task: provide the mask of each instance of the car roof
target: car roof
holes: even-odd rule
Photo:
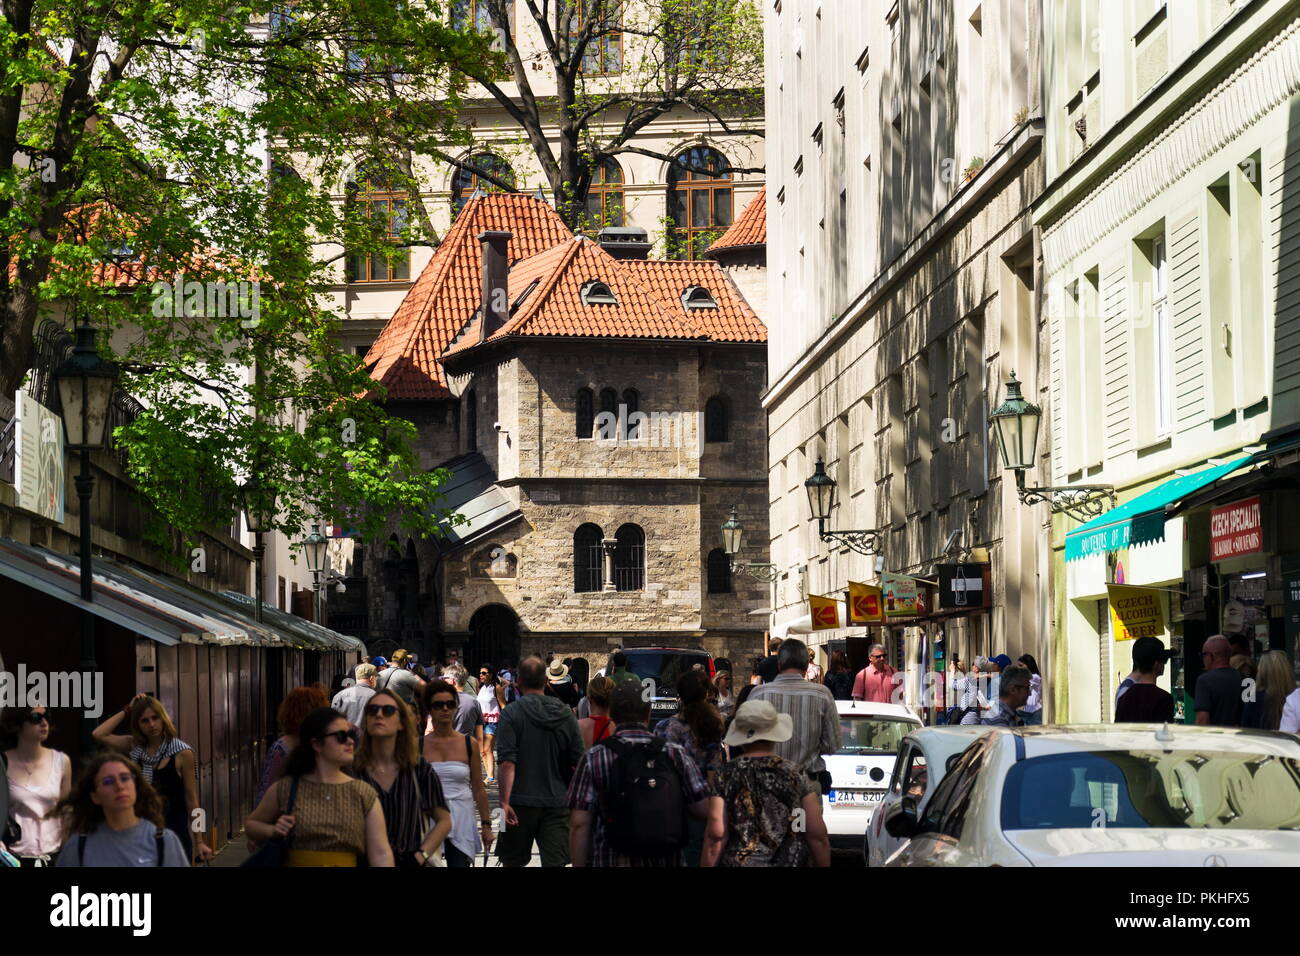
[[[668,652],[700,655],[698,656],[707,657],[712,656],[706,651],[701,649],[695,648],[661,647],[650,647],[624,648],[622,653],[631,654],[649,652]]]
[[[904,718],[915,721],[920,724],[919,717],[905,706],[900,704],[845,700],[837,700],[836,704],[839,715],[862,716],[882,716]]]
[[[1025,743],[1027,757],[1082,751],[1126,750],[1145,751],[1213,750],[1230,753],[1259,753],[1300,758],[1300,739],[1290,734],[1272,731],[1176,724],[1132,724],[1126,723],[1059,726],[1050,725],[1001,730],[1007,734],[1021,737]]]

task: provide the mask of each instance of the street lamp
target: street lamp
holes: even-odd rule
[[[1006,400],[988,416],[994,428],[1004,469],[1015,471],[1018,495],[1023,504],[1048,503],[1052,513],[1066,513],[1083,522],[1102,513],[1107,500],[1114,507],[1115,499],[1113,485],[1086,485],[1031,487],[1025,486],[1025,471],[1035,465],[1036,447],[1042,416],[1042,408],[1022,398],[1021,385],[1012,371],[1010,380],[1006,384]]]
[[[320,532],[320,522],[313,522],[311,531],[304,542],[304,549],[309,571],[311,572],[313,579],[314,605],[314,620],[316,624],[321,624],[321,575],[323,571],[323,561],[328,541]]]
[[[757,562],[737,563],[734,558],[740,551],[744,528],[738,518],[736,506],[732,506],[729,519],[722,525],[724,550],[729,560],[731,573],[742,571],[759,580],[769,583],[773,582],[780,575],[774,564]]]
[[[805,481],[812,518],[817,520],[819,537],[824,541],[837,541],[864,555],[880,552],[882,529],[864,529],[837,531],[829,530],[827,526],[834,503],[836,483],[825,471],[823,459],[818,457],[813,475]]]
[[[68,449],[80,452],[80,470],[75,479],[80,511],[80,597],[88,604],[93,602],[93,573],[91,547],[91,499],[94,483],[90,468],[90,451],[104,448],[111,399],[118,372],[117,365],[100,357],[95,346],[95,331],[86,318],[77,328],[75,343],[71,355],[54,370]],[[93,617],[89,609],[83,609],[82,628],[82,670],[88,674],[96,672],[95,629]],[[85,752],[90,753],[94,748],[91,723],[83,720],[82,743]]]
[[[255,620],[260,623],[263,621],[263,608],[264,590],[263,565],[265,550],[263,534],[271,529],[275,510],[273,494],[269,500],[264,500],[265,491],[258,476],[254,475],[242,487],[244,517],[247,530],[254,534],[255,541],[253,551],[255,562]]]

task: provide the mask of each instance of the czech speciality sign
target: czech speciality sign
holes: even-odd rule
[[[15,393],[15,451],[14,474],[18,507],[59,524],[64,520],[64,432],[60,417],[36,401],[24,389]]]
[[[939,596],[939,609],[982,609],[990,606],[990,597],[986,583],[990,565],[984,564],[938,564]]]
[[[1143,637],[1160,637],[1165,631],[1163,612],[1160,600],[1160,592],[1154,589],[1116,585],[1108,585],[1108,603],[1110,612],[1111,632],[1115,641],[1125,641]]]
[[[810,616],[813,630],[833,629],[839,627],[839,603],[836,599],[815,595],[809,595]]]
[[[1211,535],[1211,560],[1216,562],[1229,558],[1262,552],[1263,548],[1260,496],[1247,499],[1212,509],[1210,525]]]
[[[923,612],[918,592],[918,581],[912,578],[886,573],[881,574],[881,587],[884,605],[884,612],[886,619],[909,617],[914,617]]]
[[[848,586],[848,623],[853,624],[863,624],[878,623],[883,620],[883,604],[881,588],[859,582],[849,581]]]

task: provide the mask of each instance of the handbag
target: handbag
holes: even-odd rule
[[[292,833],[287,837],[275,836],[265,842],[260,849],[241,864],[242,867],[266,868],[283,867],[287,864],[289,843],[292,838]],[[295,803],[300,778],[295,774],[292,778],[290,793],[286,809],[283,815],[292,814]]]

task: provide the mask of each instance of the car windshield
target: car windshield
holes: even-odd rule
[[[626,651],[629,670],[643,680],[649,679],[655,682],[654,695],[661,696],[674,694],[678,678],[697,664],[701,665],[707,675],[707,656],[703,654],[692,654],[676,652],[642,652]]]
[[[1189,828],[1271,830],[1300,830],[1300,762],[1293,758],[1255,753],[1201,751],[1103,751],[1053,755],[1024,760],[1010,769],[1004,782],[1001,814],[1003,830],[1106,827],[1121,828]]]
[[[840,755],[895,754],[900,750],[902,739],[919,725],[915,722],[902,719],[874,716],[855,716],[840,714],[841,742]]]

